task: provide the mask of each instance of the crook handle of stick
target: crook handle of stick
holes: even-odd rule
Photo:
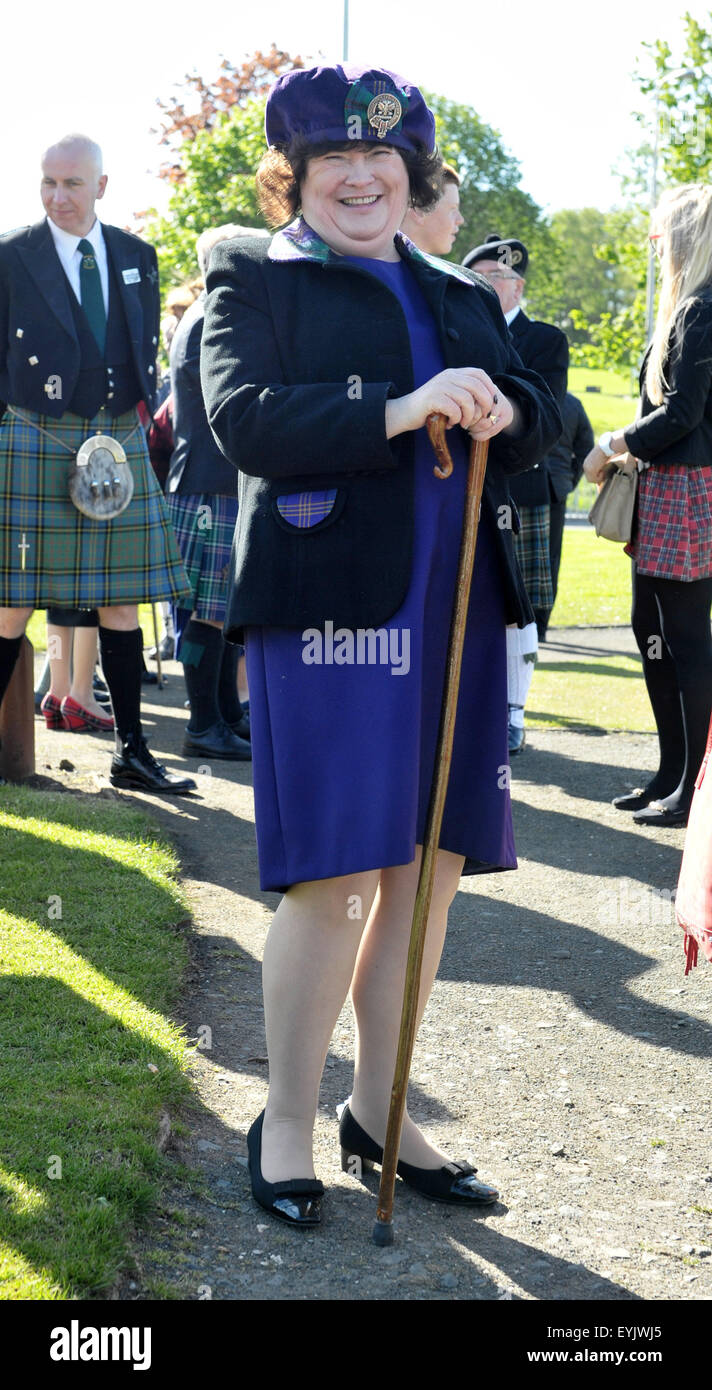
[[[397,1162],[415,1034],[424,943],[434,881],[441,826],[450,769],[463,647],[476,543],[479,514],[489,441],[472,441],[465,499],[462,535],[447,658],[446,673],[433,778],[413,915],[406,971],[399,1040],[384,1149],[377,1215],[372,1238],[379,1247],[393,1243],[392,1213]],[[436,476],[447,477],[452,470],[452,460],[444,438],[445,418],[431,416],[426,423],[430,437],[437,436],[438,446],[432,441],[442,469],[435,468]]]
[[[436,477],[444,479],[450,476],[453,471],[453,462],[446,437],[446,417],[440,413],[430,414],[426,421],[426,427],[432,447],[437,459],[437,463],[433,470]]]

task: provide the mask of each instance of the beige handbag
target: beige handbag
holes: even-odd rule
[[[588,520],[594,527],[598,536],[615,542],[626,543],[631,539],[633,518],[638,478],[637,468],[631,471],[618,467],[614,464],[588,515]]]

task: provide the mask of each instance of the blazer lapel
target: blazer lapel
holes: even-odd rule
[[[72,291],[68,284],[49,229],[45,221],[34,225],[30,230],[27,246],[18,245],[17,250],[19,257],[48,305],[59,321],[63,329],[77,341],[69,296]]]
[[[509,332],[516,345],[525,335],[527,328],[530,322],[521,307],[509,326]]]
[[[123,275],[124,270],[135,269],[136,253],[135,247],[130,243],[126,243],[117,228],[102,223],[102,229],[109,256],[115,272],[115,279],[121,298],[132,343],[137,352],[140,351],[143,335],[143,315],[140,295],[130,291]],[[141,276],[145,273],[142,269]]]

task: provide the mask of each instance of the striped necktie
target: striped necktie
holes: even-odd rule
[[[80,266],[80,292],[81,304],[96,342],[102,355],[104,354],[106,338],[106,314],[100,274],[93,246],[88,240],[82,239],[77,247],[82,254]]]

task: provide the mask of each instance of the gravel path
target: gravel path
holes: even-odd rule
[[[337,1024],[324,1076],[316,1137],[316,1170],[328,1189],[320,1231],[293,1233],[259,1211],[251,1199],[244,1158],[246,1130],[264,1103],[267,1073],[260,999],[260,957],[276,895],[260,893],[256,875],[250,765],[215,764],[192,801],[143,797],[178,846],[195,915],[194,966],[179,1013],[190,1039],[211,1043],[193,1051],[196,1106],[168,1143],[176,1174],[157,1219],[134,1242],[136,1269],[116,1292],[121,1299],[607,1300],[698,1300],[712,1297],[712,1161],[710,1153],[710,972],[705,962],[687,978],[671,900],[679,869],[683,832],[637,828],[609,802],[655,763],[654,739],[649,735],[580,733],[535,730],[512,768],[520,872],[464,879],[454,906],[441,970],[415,1050],[410,1109],[442,1147],[475,1163],[503,1194],[485,1218],[429,1202],[397,1184],[395,1246],[379,1251],[371,1242],[378,1181],[358,1182],[340,1171],[335,1105],[349,1094],[354,1038],[348,1006]],[[38,772],[67,784],[99,789],[108,771],[109,740],[45,734],[38,725]],[[167,690],[145,692],[144,708],[153,748],[176,767],[185,717],[180,667],[170,664]],[[555,647],[575,644],[607,653],[631,641],[626,629],[577,629],[553,635],[545,659],[556,659]],[[192,1183],[180,1175],[180,1162],[194,1170]]]

